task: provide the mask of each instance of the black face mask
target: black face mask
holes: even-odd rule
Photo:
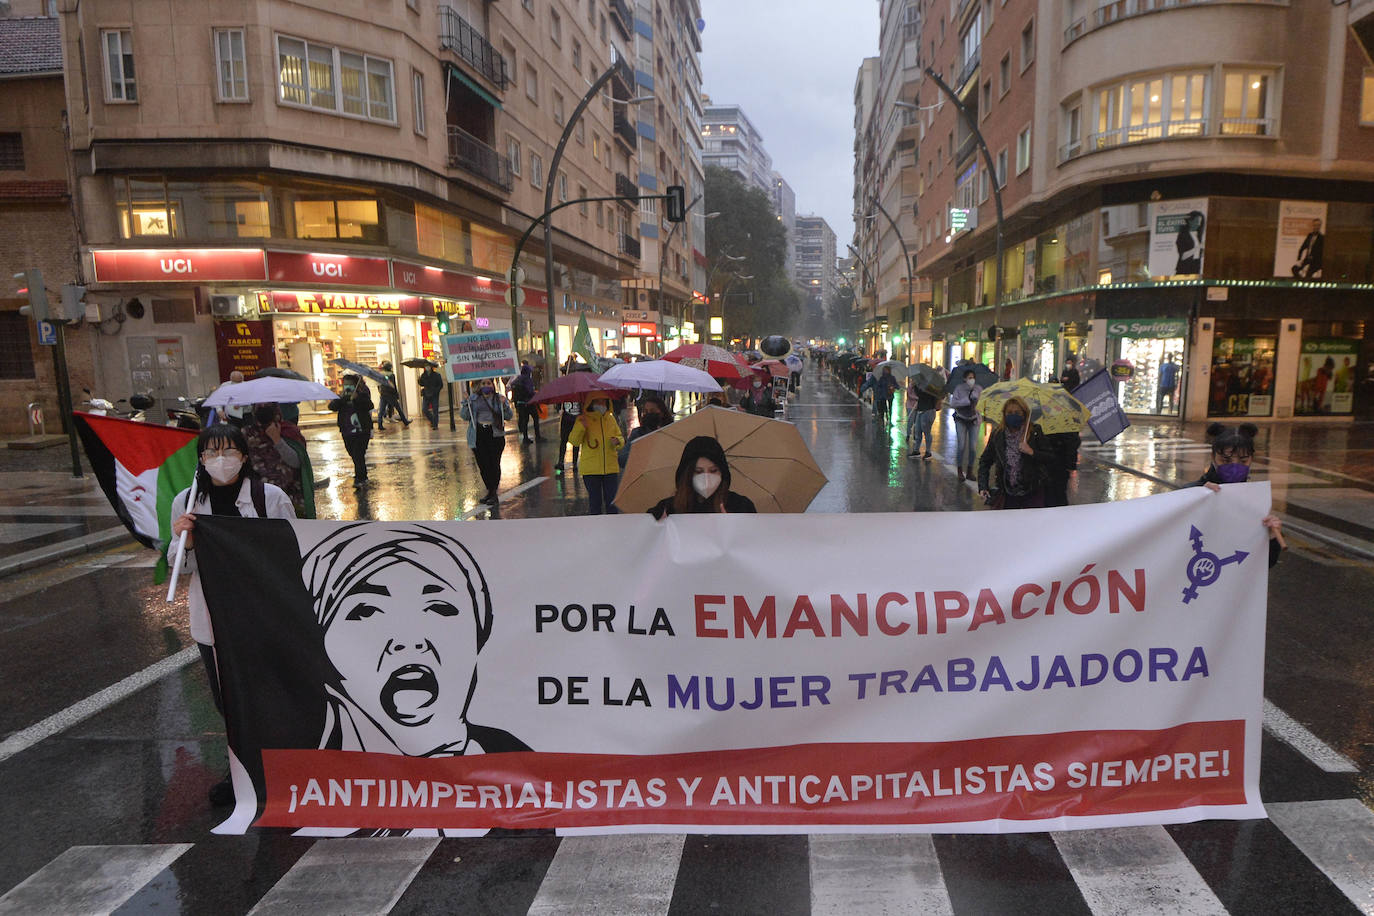
[[[276,410],[271,408],[260,408],[254,414],[255,418],[260,425],[265,426],[269,425],[275,421],[277,414]]]
[[[1025,421],[1024,415],[1017,413],[1011,413],[1006,415],[1005,420],[1005,425],[1012,430],[1019,430],[1024,425]]]
[[[663,418],[658,414],[649,414],[641,418],[640,426],[645,429],[651,431],[658,429],[663,425]]]

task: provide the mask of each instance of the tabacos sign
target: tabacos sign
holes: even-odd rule
[[[1179,318],[1151,318],[1147,319],[1121,319],[1109,320],[1107,324],[1107,337],[1112,338],[1159,338],[1164,339],[1185,337],[1187,332],[1187,319]]]
[[[263,249],[106,249],[91,251],[96,282],[158,282],[261,281],[267,278]]]
[[[330,291],[291,291],[276,290],[259,293],[259,307],[261,312],[297,312],[327,314],[420,315],[424,313],[423,305],[417,296],[365,294]]]

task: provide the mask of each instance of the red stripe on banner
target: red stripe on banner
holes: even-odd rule
[[[632,825],[762,826],[942,824],[999,819],[1027,822],[1050,818],[1132,814],[1190,807],[1244,805],[1244,720],[1190,723],[1155,731],[1086,731],[928,743],[818,744],[645,756],[524,752],[433,758],[322,750],[264,750],[267,802],[258,826],[384,828],[542,828]]]
[[[158,468],[174,453],[196,438],[196,431],[152,423],[138,422],[74,411],[74,416],[91,430],[106,449],[132,474],[136,476],[151,468]]]

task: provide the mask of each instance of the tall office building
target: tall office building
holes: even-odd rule
[[[712,104],[709,97],[703,97],[704,117],[701,134],[704,142],[703,162],[707,166],[717,166],[735,172],[746,182],[765,192],[772,201],[774,194],[772,159],[764,147],[763,138],[739,105]]]
[[[787,244],[784,268],[789,278],[796,282],[795,264],[796,232],[796,207],[795,192],[782,175],[775,171],[772,174],[773,185],[772,196],[774,213],[786,232]]]
[[[813,311],[817,302],[822,305],[830,299],[835,290],[837,280],[836,235],[825,219],[815,215],[803,215],[796,218],[797,241],[795,246],[797,283],[804,289],[808,301],[806,306],[808,314]]]

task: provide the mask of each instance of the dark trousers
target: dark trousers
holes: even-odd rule
[[[1041,508],[1047,506],[1042,489],[1038,489],[1028,494],[1018,496],[1005,493],[1003,509],[1010,509]]]
[[[602,514],[619,514],[619,510],[613,505],[618,489],[619,474],[606,474],[602,475],[583,475],[583,480],[588,490],[589,514],[593,515]]]
[[[565,412],[561,414],[560,427],[560,450],[557,457],[556,464],[562,464],[570,434],[578,417]],[[578,447],[574,446],[573,453],[574,468],[578,460],[579,451]]]
[[[499,436],[493,435],[489,427],[478,426],[476,430],[476,440],[475,455],[481,477],[489,495],[495,495],[499,488],[501,475],[500,462],[505,443],[504,435]]]
[[[539,426],[538,405],[524,404],[517,404],[516,407],[518,428],[523,440],[529,438],[528,431],[532,419],[534,428],[534,439],[538,441],[542,439]]]
[[[370,434],[360,436],[352,436],[344,438],[345,449],[354,462],[354,477],[355,481],[367,480],[368,472],[365,457],[370,440]]]
[[[431,394],[422,394],[421,398],[422,406],[422,414],[430,423],[433,428],[437,428],[439,413],[439,393]]]
[[[1049,470],[1044,490],[1044,505],[1048,507],[1065,506],[1069,504],[1067,491],[1070,473],[1067,469],[1056,469]]]
[[[385,394],[380,395],[380,405],[378,411],[379,426],[382,420],[390,417],[393,409],[402,423],[408,424],[409,422],[397,397]]]

